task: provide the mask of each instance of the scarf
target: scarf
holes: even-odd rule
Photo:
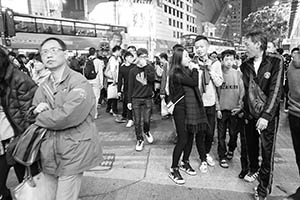
[[[185,122],[186,128],[188,132],[197,133],[200,131],[209,129],[208,128],[208,123],[207,119],[203,105],[202,99],[197,98],[195,90],[198,90],[198,88],[194,88],[186,86],[183,86],[183,87],[185,94],[185,105],[186,115]]]

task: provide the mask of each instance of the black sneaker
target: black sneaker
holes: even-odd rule
[[[243,170],[239,173],[238,177],[241,179],[245,179],[243,178],[248,174],[248,170]]]
[[[179,169],[183,171],[189,175],[194,176],[197,174],[195,170],[193,169],[189,163],[189,161],[181,161],[181,163],[179,167]]]
[[[233,158],[234,154],[234,152],[232,151],[228,151],[226,156],[228,160],[231,160]]]
[[[168,175],[170,179],[174,181],[176,184],[180,184],[180,185],[185,183],[185,181],[182,177],[180,173],[178,168],[171,168],[170,171],[169,175]]]

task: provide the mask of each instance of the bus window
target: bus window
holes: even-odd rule
[[[15,28],[17,32],[36,32],[35,23],[35,19],[31,17],[15,16],[14,18],[15,24]]]
[[[95,37],[96,36],[95,29],[95,25],[91,24],[77,23],[75,24],[76,30],[76,35],[83,36]]]
[[[62,34],[67,35],[75,35],[75,29],[74,22],[65,21],[61,21],[62,25]]]
[[[57,34],[61,34],[61,30],[60,21],[44,19],[36,19],[37,27],[37,32],[42,33]]]

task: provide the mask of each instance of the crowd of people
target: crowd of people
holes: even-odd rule
[[[151,145],[156,138],[151,133],[151,118],[153,103],[166,112],[162,117],[171,117],[176,131],[176,143],[173,150],[169,178],[177,184],[185,183],[180,171],[195,177],[197,173],[189,162],[194,140],[200,161],[199,166],[200,173],[206,173],[218,163],[223,168],[229,168],[237,146],[237,141],[240,137],[241,153],[240,157],[241,169],[238,177],[248,182],[258,181],[254,196],[256,200],[266,200],[272,189],[275,146],[281,100],[285,99],[284,111],[289,112],[290,128],[298,167],[300,173],[300,148],[299,131],[300,103],[299,77],[300,55],[299,47],[292,49],[291,54],[282,55],[283,51],[276,48],[261,31],[252,31],[245,36],[245,55],[238,55],[234,50],[228,49],[219,54],[215,52],[209,52],[209,41],[206,36],[198,35],[195,40],[195,51],[192,56],[181,44],[174,45],[171,55],[160,53],[151,63],[147,49],[130,46],[125,50],[118,44],[111,47],[100,45],[99,49],[91,47],[87,56],[77,56],[67,59],[66,54],[67,47],[63,41],[57,38],[48,38],[40,46],[40,51],[29,58],[9,52],[4,48],[0,47],[0,84],[1,96],[0,119],[1,128],[0,137],[0,199],[7,200],[12,199],[10,192],[6,186],[6,180],[10,167],[14,167],[19,183],[24,179],[25,167],[17,163],[8,163],[8,150],[15,139],[33,124],[48,130],[41,148],[41,170],[57,179],[56,200],[74,200],[78,198],[83,172],[99,164],[102,159],[102,151],[98,137],[95,121],[100,115],[98,105],[106,105],[106,112],[112,114],[117,123],[125,123],[128,128],[134,126],[136,137],[135,151],[141,152],[144,148],[144,138]],[[217,135],[217,158],[213,158],[211,152],[215,131]],[[286,198],[292,200],[300,199],[300,188],[293,194]],[[118,101],[122,99],[122,113],[118,109]],[[262,159],[259,163],[260,150]]]

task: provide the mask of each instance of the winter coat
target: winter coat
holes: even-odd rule
[[[51,109],[44,111],[37,115],[35,124],[50,130],[46,137],[46,141],[42,143],[41,152],[42,168],[45,173],[61,176],[75,175],[100,164],[102,160],[102,152],[97,129],[94,119],[95,113],[95,99],[91,85],[88,82],[82,75],[66,67],[63,73],[61,81],[54,86],[54,81],[51,75],[45,81],[38,89],[34,97],[33,104],[37,106],[40,102],[45,102],[49,104]]]
[[[34,116],[31,112],[33,108],[32,106],[32,102],[37,86],[33,80],[27,75],[21,71],[16,67],[12,63],[7,67],[4,78],[1,82],[1,87],[3,88],[1,92],[1,104],[3,108],[7,118],[11,125],[14,131],[15,136],[17,136],[24,132],[30,124],[34,123]]]

